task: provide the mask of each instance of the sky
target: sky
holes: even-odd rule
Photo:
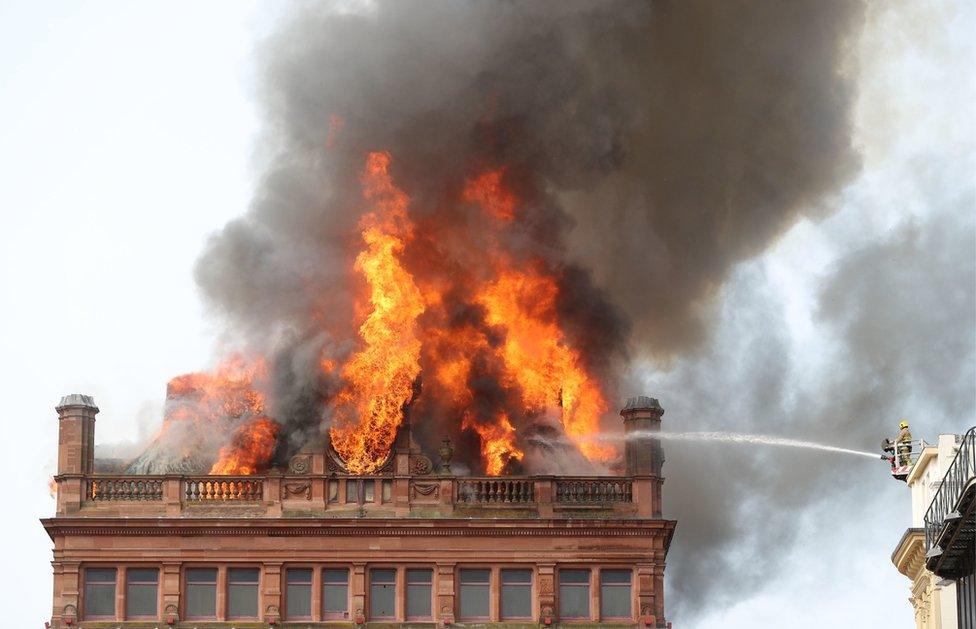
[[[50,613],[50,542],[37,520],[54,512],[46,487],[56,465],[57,422],[54,407],[64,393],[91,393],[100,407],[96,435],[101,443],[141,438],[158,425],[165,383],[173,375],[207,366],[217,348],[222,325],[204,308],[192,271],[209,236],[247,209],[260,165],[254,150],[260,130],[255,98],[253,52],[277,9],[264,2],[0,3],[0,232],[5,236],[0,254],[0,392],[7,403],[6,428],[12,451],[2,462],[12,516],[2,524],[17,571],[3,571],[0,586],[8,617],[20,626],[39,626]],[[742,409],[761,396],[748,355],[750,333],[777,334],[788,357],[791,390],[819,390],[840,363],[854,364],[859,346],[848,339],[860,322],[831,313],[832,296],[870,292],[878,282],[856,270],[883,268],[902,247],[920,243],[934,253],[953,236],[972,244],[976,142],[973,40],[976,12],[970,3],[921,1],[874,5],[860,41],[855,139],[862,153],[862,171],[816,220],[802,219],[765,251],[738,265],[718,294],[712,341],[702,350],[666,365],[646,363],[639,377],[669,410],[665,418],[691,428],[724,429],[705,409],[708,385],[740,386]],[[759,577],[713,601],[668,601],[692,620],[672,616],[678,627],[826,626],[845,616],[857,627],[912,628],[908,583],[888,559],[909,520],[908,492],[885,477],[884,466],[867,461],[840,468],[859,479],[825,474],[814,505],[792,521],[793,534],[762,555],[737,558]],[[923,422],[927,439],[941,432],[960,432],[976,422],[972,416],[937,415]],[[805,437],[859,449],[875,449],[883,434],[845,444],[804,424]],[[760,460],[764,474],[749,475],[760,501],[764,482],[774,482],[781,458]],[[669,449],[669,461],[701,455],[684,444]],[[920,342],[927,327],[892,327],[907,332],[905,343]],[[669,562],[707,563],[710,558],[671,554]],[[963,258],[958,278],[971,278],[976,260]],[[937,302],[912,313],[914,321],[932,318]],[[679,500],[680,479],[668,478],[673,494]],[[924,396],[910,409],[924,415]],[[955,288],[971,296],[974,287],[963,284]],[[741,360],[745,370],[726,367]]]

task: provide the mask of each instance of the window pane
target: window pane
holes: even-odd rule
[[[532,569],[504,569],[501,571],[502,583],[505,584],[513,584],[518,583],[527,584],[531,584],[532,578]]]
[[[460,569],[460,580],[462,584],[486,584],[490,582],[490,569]]]
[[[371,585],[370,594],[370,614],[372,618],[392,618],[395,614],[395,584],[377,584],[375,583]]]
[[[432,569],[407,569],[406,574],[407,584],[407,604],[406,613],[408,617],[431,617]]]
[[[390,502],[392,498],[392,480],[382,480],[382,502]]]
[[[622,584],[629,585],[631,582],[631,570],[600,570],[600,579],[602,584]]]
[[[371,583],[395,583],[396,575],[394,569],[375,569],[371,571]]]
[[[353,503],[358,502],[357,482],[353,480],[346,480],[346,503]]]
[[[589,584],[590,570],[561,570],[559,574],[559,579],[561,584]]]
[[[629,585],[605,585],[601,587],[601,600],[600,605],[602,617],[617,617],[628,618],[632,616],[631,597],[631,589]]]
[[[258,608],[257,601],[257,585],[252,585],[230,584],[228,587],[228,603],[227,612],[228,616],[233,618],[244,617],[256,617]]]
[[[462,583],[460,587],[460,614],[462,618],[487,618],[489,615],[489,585],[467,585]]]
[[[328,613],[338,614],[347,612],[348,608],[348,586],[344,584],[337,584],[325,583],[323,590],[323,610]]]
[[[407,569],[407,582],[411,584],[430,584],[432,581],[432,570],[428,569]]]
[[[116,568],[89,568],[85,570],[85,578],[87,583],[116,583]]]
[[[290,584],[312,584],[312,569],[288,569],[286,573],[286,582]]]
[[[365,480],[364,483],[364,502],[374,502],[375,496],[375,481],[371,480]]]
[[[228,583],[252,583],[257,584],[259,580],[259,569],[255,568],[232,568],[228,570]]]
[[[186,611],[188,618],[211,618],[216,616],[216,584],[197,584],[188,582],[186,590]]]
[[[115,584],[101,583],[87,583],[85,590],[85,613],[87,617],[100,616],[104,616],[115,617]]]
[[[288,618],[311,617],[311,584],[299,583],[301,584],[289,583],[286,588],[286,614]]]
[[[375,618],[391,618],[395,616],[395,587],[396,572],[392,569],[372,569],[370,573],[371,584],[370,591],[370,617]]]
[[[324,581],[327,583],[340,583],[344,584],[348,583],[348,571],[345,569],[326,569],[324,572]],[[374,576],[375,578],[375,572],[379,572],[374,570]],[[390,581],[395,580],[391,578]],[[392,573],[394,571],[388,571]]]
[[[157,614],[157,597],[158,586],[155,584],[134,584],[130,583],[127,588],[126,603],[127,608],[126,613],[128,617],[139,616],[146,616],[155,617]]]
[[[188,583],[211,583],[216,584],[217,578],[217,568],[192,568],[186,570],[186,578]]]
[[[589,618],[589,586],[590,570],[561,570],[559,573],[560,589],[559,613],[562,618]]]
[[[431,587],[429,584],[423,585],[418,585],[412,584],[407,586],[407,616],[412,618],[427,617],[431,616]]]
[[[338,502],[338,481],[328,481],[328,500],[331,504],[331,502]]]
[[[501,590],[501,612],[502,618],[528,618],[532,616],[531,605],[531,585],[527,584],[505,585],[503,583]]]
[[[127,586],[126,599],[126,617],[141,616],[155,617],[157,613],[158,587],[158,569],[134,568],[126,571]]]

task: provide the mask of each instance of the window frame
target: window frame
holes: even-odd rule
[[[557,593],[556,600],[557,614],[559,621],[580,622],[591,621],[594,615],[593,592],[594,569],[590,567],[568,565],[559,567],[556,572],[556,587]],[[563,616],[562,609],[562,593],[563,587],[580,588],[586,588],[587,595],[585,598],[587,604],[586,616]],[[588,573],[588,580],[584,583],[569,583],[564,586],[562,579],[562,572],[575,572],[577,571],[584,571]]]
[[[410,622],[434,620],[436,609],[435,592],[436,572],[435,567],[430,565],[404,565],[402,568],[403,578],[403,604],[402,613],[404,620]],[[411,585],[427,585],[429,589],[429,607],[430,611],[429,615],[417,616],[419,615],[410,615],[409,602],[409,591]],[[430,576],[430,580],[425,583],[411,583],[409,580],[410,571],[418,571],[423,570],[428,572]]]
[[[469,622],[489,622],[493,621],[492,614],[493,600],[495,599],[494,576],[494,567],[483,565],[474,564],[470,565],[458,565],[456,569],[455,585],[456,605],[457,617],[459,621]],[[485,616],[466,616],[462,615],[462,587],[461,572],[464,570],[488,570],[488,614]],[[499,611],[500,609],[500,598],[499,600]],[[483,585],[479,583],[474,585]]]
[[[367,621],[398,621],[401,615],[401,611],[405,610],[405,602],[401,602],[401,592],[403,588],[401,587],[402,571],[401,567],[385,564],[378,565],[369,565],[366,571],[366,579],[367,587],[364,613]],[[374,616],[372,607],[373,605],[373,572],[377,570],[387,570],[392,571],[394,575],[392,583],[394,587],[394,591],[393,599],[394,603],[393,616]],[[384,586],[390,583],[383,582]]]
[[[316,617],[315,600],[315,593],[316,575],[318,570],[317,566],[304,564],[291,564],[283,566],[282,572],[283,586],[282,591],[282,616],[285,621],[315,621]],[[289,598],[288,593],[289,589],[288,572],[295,570],[309,570],[311,579],[308,583],[309,591],[309,616],[293,616],[288,612]]]
[[[184,620],[217,620],[220,615],[220,593],[221,573],[224,567],[219,565],[191,564],[182,566],[181,573],[181,581],[180,600]],[[188,591],[190,583],[188,579],[188,571],[198,569],[213,569],[215,572],[215,579],[213,583],[214,591],[214,612],[213,616],[190,616],[188,608]]]
[[[93,564],[91,565],[84,565],[81,570],[82,574],[81,600],[82,614],[82,618],[86,620],[118,620],[119,577],[120,569],[118,565],[105,565]],[[88,611],[88,589],[89,581],[87,572],[89,569],[98,570],[113,570],[115,574],[115,578],[113,584],[113,610],[111,616],[96,614],[90,614]],[[108,584],[108,581],[93,581],[90,583]]]
[[[599,567],[598,575],[596,576],[598,591],[598,609],[601,622],[603,619],[618,620],[632,620],[634,617],[634,585],[636,578],[636,573],[633,566],[620,566],[608,565]],[[607,587],[622,588],[626,587],[629,591],[629,614],[625,616],[608,615],[604,615],[603,606],[603,589],[604,585],[602,580],[604,571],[622,571],[630,573],[630,580],[626,585],[622,584],[608,584]]]
[[[161,618],[162,588],[162,571],[160,566],[156,565],[137,564],[135,565],[126,566],[125,570],[124,597],[123,604],[124,616],[126,620],[155,620]],[[129,615],[129,575],[132,570],[147,570],[149,569],[155,570],[157,579],[154,584],[156,587],[156,611],[154,615]],[[149,583],[137,582],[136,585],[146,585]]]
[[[353,620],[351,616],[352,600],[352,570],[350,565],[327,564],[317,568],[320,575],[319,584],[319,617],[322,622],[336,620],[350,622]],[[330,583],[326,581],[326,570],[344,570],[346,574],[346,609],[342,612],[335,612],[326,610],[325,595],[325,588]],[[395,585],[396,576],[394,576],[394,583]],[[367,579],[367,588],[369,583]]]
[[[263,574],[262,566],[253,564],[236,564],[224,566],[225,573],[224,594],[224,618],[227,620],[257,620],[261,619],[262,613],[262,603],[261,586]],[[255,615],[249,616],[232,615],[230,612],[230,588],[235,583],[231,581],[231,572],[234,570],[257,570],[257,582],[237,582],[238,585],[254,586],[256,598],[255,611]]]
[[[535,620],[536,598],[536,586],[538,574],[534,565],[503,564],[498,566],[498,590],[497,594],[498,604],[498,620],[502,622],[515,621]],[[503,612],[503,601],[505,584],[503,574],[507,570],[521,570],[528,571],[530,580],[527,584],[519,584],[529,586],[529,616],[505,616]]]

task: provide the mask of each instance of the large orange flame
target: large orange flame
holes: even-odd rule
[[[263,358],[248,359],[239,354],[232,354],[211,371],[189,373],[172,378],[167,385],[167,397],[163,424],[150,449],[161,446],[180,445],[183,449],[181,456],[192,460],[206,456],[223,443],[210,470],[210,474],[253,474],[267,469],[274,448],[279,424],[266,416],[266,400],[256,383],[267,379],[267,368]],[[197,435],[196,439],[184,438],[186,434]]]
[[[259,417],[239,427],[235,432],[231,442],[223,447],[220,451],[218,459],[211,468],[210,474],[221,475],[250,475],[264,470],[273,452],[279,427],[277,423],[266,417]]]
[[[412,398],[413,384],[420,371],[419,360],[421,345],[415,330],[417,318],[424,312],[423,298],[412,277],[401,264],[400,257],[406,242],[411,238],[413,226],[406,213],[409,198],[393,184],[389,171],[390,154],[375,151],[368,156],[365,170],[361,178],[366,199],[374,208],[361,219],[362,237],[366,247],[357,257],[355,269],[364,276],[369,289],[369,311],[359,329],[363,345],[342,368],[345,386],[335,400],[335,419],[331,434],[333,446],[352,473],[371,473],[382,465],[391,448],[403,416],[403,406]]]

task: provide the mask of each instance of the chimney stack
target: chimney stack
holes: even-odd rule
[[[620,414],[623,420],[627,439],[625,443],[625,460],[626,474],[635,478],[635,500],[640,504],[648,504],[651,517],[660,517],[662,509],[662,492],[663,478],[661,474],[664,457],[660,441],[651,435],[660,431],[661,421],[664,411],[657,399],[645,396],[636,396],[628,399]]]
[[[59,438],[57,476],[57,511],[59,515],[76,511],[82,506],[85,481],[84,476],[92,474],[94,467],[94,432],[95,416],[99,411],[91,396],[79,394],[71,394],[63,397],[56,408],[59,419]]]

